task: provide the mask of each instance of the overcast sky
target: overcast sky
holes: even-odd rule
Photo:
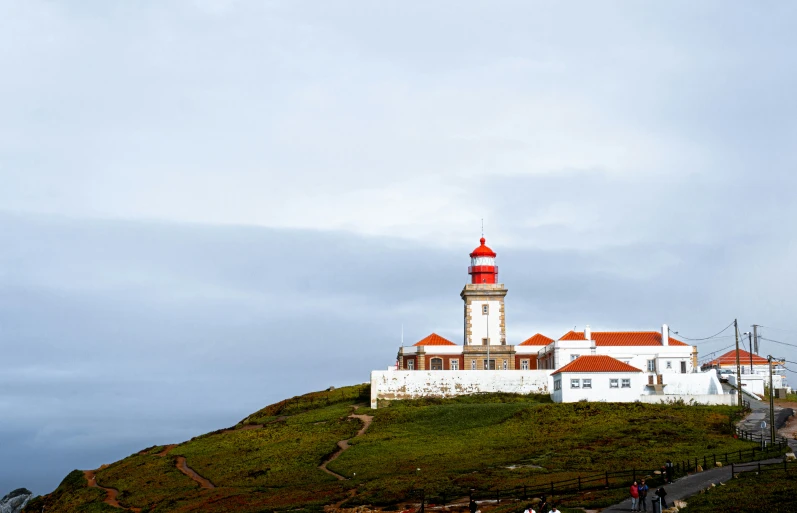
[[[21,485],[46,494],[72,469],[95,468],[150,445],[174,442],[230,425],[271,402],[309,391],[362,382],[394,361],[402,326],[409,344],[435,331],[460,343],[462,334],[460,290],[467,280],[468,253],[478,244],[481,217],[505,282],[508,340],[516,344],[537,331],[554,338],[573,328],[658,330],[663,322],[692,339],[714,334],[738,316],[741,332],[758,322],[767,338],[797,344],[796,291],[797,75],[794,64],[796,6],[793,2],[372,2],[158,1],[143,2],[0,0],[0,496]],[[762,353],[797,358],[797,348],[763,341]],[[728,337],[698,343],[701,358],[734,342]]]

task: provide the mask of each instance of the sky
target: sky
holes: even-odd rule
[[[369,381],[369,372],[393,364],[403,330],[408,345],[434,331],[459,343],[462,337],[461,289],[467,281],[468,253],[478,245],[482,219],[488,244],[498,253],[500,281],[506,284],[507,342],[515,344],[538,332],[554,338],[571,329],[658,330],[664,322],[683,339],[712,336],[738,317],[741,333],[758,323],[765,338],[797,345],[797,275],[797,201],[797,71],[792,67],[797,6],[790,2],[402,2],[143,1],[139,2],[7,0],[0,7],[0,495],[21,486],[46,494],[71,470],[96,468],[149,446],[177,442],[233,424],[267,404],[309,391]],[[697,344],[701,360],[734,344],[731,331]],[[797,348],[763,340],[760,352],[797,361]]]

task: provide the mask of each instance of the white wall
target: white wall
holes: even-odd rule
[[[469,370],[453,371],[371,371],[371,407],[376,408],[378,399],[390,400],[411,399],[423,397],[449,397],[473,394],[499,392],[526,394],[533,393],[549,393],[550,370],[473,371]]]
[[[632,373],[596,372],[576,373],[566,372],[552,376],[552,389],[556,380],[561,380],[561,390],[554,391],[552,397],[555,402],[577,402],[583,400],[595,402],[633,402],[637,400],[646,382],[646,377],[641,373]],[[622,379],[631,379],[630,388],[622,388]],[[591,388],[587,389],[583,388],[583,379],[591,379]],[[618,379],[618,388],[610,388],[610,379]],[[579,388],[571,388],[571,382],[574,378],[579,380]]]
[[[482,338],[488,338],[487,330],[489,317],[489,337],[491,345],[501,345],[500,307],[501,301],[473,301],[471,304],[471,328],[472,332],[471,339],[471,345],[482,345]],[[482,305],[489,305],[489,316],[482,314]]]
[[[638,399],[641,403],[658,404],[665,403],[665,404],[681,400],[687,404],[725,405],[735,406],[737,401],[737,394],[725,395],[641,395]]]
[[[662,379],[664,386],[663,391],[665,395],[703,395],[722,394],[723,390],[716,373],[712,370],[707,372],[687,374],[663,374]],[[653,392],[647,386],[646,388],[648,392]]]

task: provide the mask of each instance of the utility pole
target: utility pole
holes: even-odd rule
[[[749,374],[754,374],[753,369],[753,347],[752,336],[753,335],[748,332],[749,349],[750,355],[750,369]]]
[[[741,372],[740,360],[739,355],[739,338],[738,323],[736,318],[734,321],[735,334],[736,356],[737,378],[738,404],[742,413],[743,413],[744,409],[742,393]]]
[[[770,355],[768,355],[769,375],[769,391],[770,415],[771,437],[771,443],[774,444],[776,431],[775,425],[774,414],[774,395],[772,369],[772,361],[773,357]]]
[[[756,353],[754,354],[759,354],[759,350],[758,337],[757,328],[760,326],[753,324],[755,325],[752,325],[753,329],[753,333],[755,348],[754,352]]]

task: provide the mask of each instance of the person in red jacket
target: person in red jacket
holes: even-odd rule
[[[639,499],[638,485],[636,481],[634,481],[630,488],[631,500],[631,511],[638,511],[638,497]]]

